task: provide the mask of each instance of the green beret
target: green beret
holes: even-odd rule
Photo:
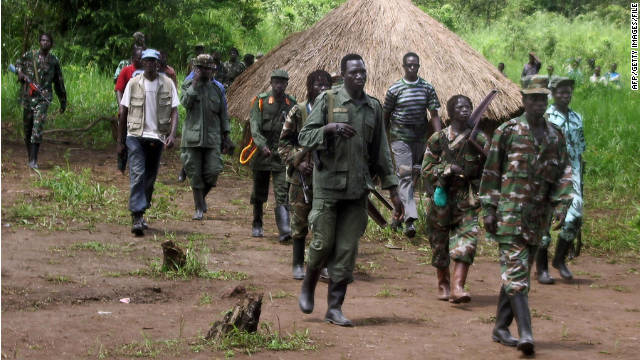
[[[530,80],[525,82],[521,91],[521,93],[525,95],[530,94],[542,94],[547,95],[552,92],[546,88],[549,80],[548,76],[542,75],[535,75],[530,78]]]
[[[282,69],[275,69],[271,74],[271,78],[282,78],[288,80],[289,80],[289,76],[288,72]]]
[[[571,86],[573,89],[575,82],[575,80],[565,77],[553,76],[550,81],[549,84],[549,88],[551,89],[555,89],[561,86]]]

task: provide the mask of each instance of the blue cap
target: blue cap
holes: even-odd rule
[[[148,59],[152,58],[158,60],[159,60],[159,53],[157,50],[153,49],[147,49],[142,52],[142,59]]]

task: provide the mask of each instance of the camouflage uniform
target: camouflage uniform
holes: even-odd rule
[[[548,226],[549,213],[555,206],[559,212],[572,202],[571,167],[569,166],[565,141],[561,131],[550,123],[546,122],[547,136],[540,145],[536,141],[524,114],[503,124],[494,133],[489,154],[484,169],[480,189],[480,198],[485,215],[495,214],[497,221],[497,231],[495,235],[486,234],[499,243],[501,268],[503,288],[509,296],[519,293],[528,294],[530,278],[530,268],[537,248]]]
[[[432,188],[439,187],[446,189],[448,201],[444,207],[437,207],[431,197],[426,217],[427,234],[433,251],[432,266],[439,268],[448,267],[451,259],[469,264],[473,263],[479,232],[478,217],[480,206],[477,196],[484,158],[471,144],[465,141],[472,130],[467,128],[462,134],[456,134],[450,126],[433,134],[428,141],[422,165],[423,175]],[[489,143],[488,139],[482,132],[478,132],[475,140],[479,145],[488,150]],[[451,173],[451,164],[456,164],[464,170],[464,176],[454,177]]]
[[[42,139],[42,132],[46,119],[49,103],[45,100],[52,101],[52,84],[59,99],[61,109],[66,108],[67,99],[63,76],[58,58],[50,52],[43,58],[39,57],[40,52],[37,50],[32,50],[24,54],[16,63],[16,69],[23,72],[27,76],[43,90],[44,97],[36,93],[29,95],[29,89],[28,84],[24,83],[22,87],[21,96],[21,103],[24,109],[23,116],[24,133],[26,142],[37,144],[41,143]],[[34,70],[34,63],[36,67]]]
[[[234,62],[228,61],[223,64],[224,71],[225,75],[225,85],[230,86],[233,82],[246,68],[245,64],[238,59]]]

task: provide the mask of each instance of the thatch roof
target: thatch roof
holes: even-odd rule
[[[365,91],[383,101],[387,90],[391,84],[403,76],[402,56],[409,51],[416,52],[420,57],[421,66],[419,75],[434,85],[442,106],[440,111],[441,117],[446,118],[446,102],[452,95],[461,94],[469,96],[475,104],[479,103],[490,90],[498,88],[499,92],[484,117],[501,122],[521,111],[521,97],[518,86],[504,76],[478,52],[473,49],[458,36],[407,0],[350,0],[332,11],[306,31],[292,34],[237,78],[228,91],[229,109],[231,115],[243,120],[248,119],[251,99],[261,92],[268,91],[270,72],[277,68],[284,68],[290,73],[290,79],[287,91],[301,101],[306,99],[306,76],[313,70],[324,69],[330,72],[339,72],[341,58],[348,53],[358,53],[363,57],[368,73]]]

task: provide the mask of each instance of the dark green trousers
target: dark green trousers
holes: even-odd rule
[[[183,147],[181,150],[181,160],[185,170],[190,180],[191,187],[194,189],[204,189],[208,186],[212,187],[217,185],[218,175],[222,172],[223,168],[222,159],[218,148],[190,147]]]
[[[253,170],[253,189],[250,200],[251,204],[267,202],[270,177],[273,177],[273,187],[276,203],[276,205],[287,205],[288,184],[286,181],[286,176],[285,171],[273,171]]]

